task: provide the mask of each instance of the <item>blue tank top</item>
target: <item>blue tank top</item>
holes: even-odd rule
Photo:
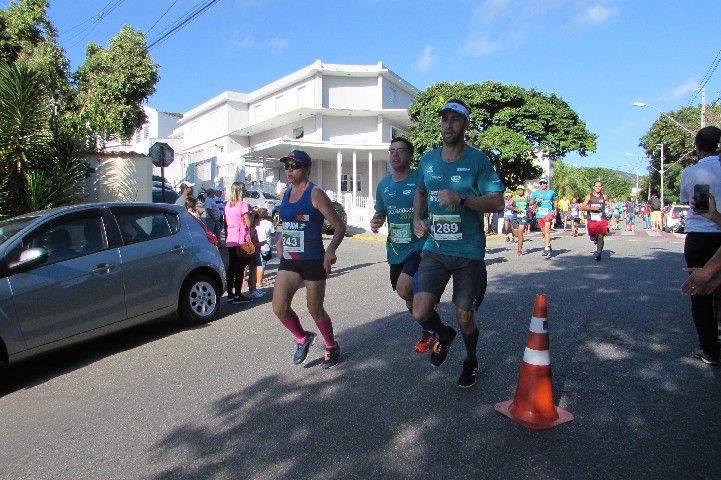
[[[279,210],[279,215],[282,222],[282,258],[293,260],[323,260],[325,251],[322,241],[322,229],[324,218],[321,212],[312,205],[311,193],[316,184],[309,183],[299,200],[293,204],[289,200],[289,196],[293,187],[292,184],[286,191]]]

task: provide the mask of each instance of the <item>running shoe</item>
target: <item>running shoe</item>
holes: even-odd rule
[[[601,252],[596,252],[595,251],[594,256],[596,262],[600,262],[601,260]]]
[[[414,351],[419,353],[423,353],[429,350],[434,343],[436,339],[434,335],[430,332],[423,330],[421,339],[416,343],[414,347]]]
[[[340,347],[336,341],[336,346],[332,348],[326,348],[323,358],[322,364],[322,368],[327,369],[332,368],[336,366],[340,363]]]
[[[438,340],[434,343],[431,355],[431,364],[438,367],[446,360],[450,346],[456,336],[456,332],[451,326],[445,325],[448,330],[446,341],[442,341],[440,335],[438,335]]]
[[[714,357],[705,353],[701,348],[693,352],[693,357],[700,360],[704,363],[710,365],[719,365],[719,357]]]
[[[293,362],[295,365],[299,365],[303,363],[306,359],[309,352],[310,347],[314,342],[316,335],[315,333],[309,331],[305,331],[306,337],[303,343],[297,344],[296,351],[293,358]]]
[[[257,299],[262,297],[265,295],[264,292],[263,292],[259,290],[255,290],[247,294],[252,298]]]
[[[519,257],[523,255],[523,251],[522,250],[518,250],[517,252],[517,256],[519,256]]]
[[[236,304],[244,303],[249,302],[252,300],[246,296],[242,294],[239,294],[234,297],[231,303]]]
[[[472,363],[468,363],[465,360],[462,365],[462,370],[461,374],[458,379],[458,387],[463,388],[470,388],[475,384],[478,367],[478,362],[474,359]]]
[[[549,255],[548,250],[547,248],[544,248],[542,255],[543,257],[547,257]]]

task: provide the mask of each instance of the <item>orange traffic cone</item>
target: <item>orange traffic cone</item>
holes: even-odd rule
[[[521,424],[532,429],[547,429],[566,422],[573,420],[573,415],[559,407],[555,407],[553,401],[552,381],[550,361],[546,295],[537,295],[520,373],[516,392],[513,400],[495,404],[495,410]]]

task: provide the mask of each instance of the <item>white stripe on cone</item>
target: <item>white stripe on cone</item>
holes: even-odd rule
[[[544,333],[548,333],[547,326],[547,319],[543,318],[532,317],[531,320],[529,331],[540,334]]]
[[[528,364],[538,366],[546,366],[550,365],[550,354],[549,350],[540,351],[536,350],[526,347],[524,353],[523,361]]]

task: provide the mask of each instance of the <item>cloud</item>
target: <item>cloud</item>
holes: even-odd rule
[[[619,10],[616,8],[600,4],[597,4],[586,7],[574,16],[572,23],[582,26],[595,26],[604,24],[611,18],[619,14]]]
[[[230,45],[231,50],[254,50],[279,54],[283,53],[289,44],[288,40],[277,37],[272,37],[264,39],[258,39],[250,35],[243,35],[238,31],[236,31],[231,38]]]
[[[531,37],[545,32],[561,30],[565,27],[572,26],[574,30],[599,26],[620,13],[619,9],[611,5],[615,0],[606,0],[602,3],[589,4],[588,0],[481,0],[473,9],[469,26],[469,32],[460,50],[464,54],[472,56],[482,56],[519,48]]]
[[[673,101],[678,100],[687,96],[693,92],[697,89],[699,84],[697,79],[694,77],[690,77],[686,82],[676,86],[662,93],[655,101]]]
[[[435,47],[436,46],[428,45],[423,50],[416,63],[416,70],[423,72],[428,71],[432,65],[436,62],[436,57],[434,53]]]

